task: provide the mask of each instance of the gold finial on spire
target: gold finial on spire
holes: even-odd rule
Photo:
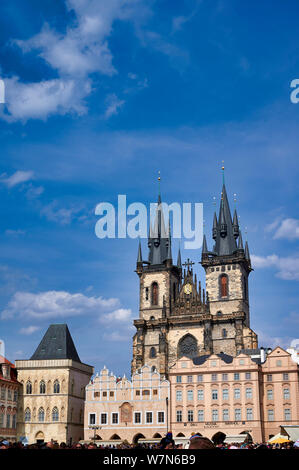
[[[160,171],[158,171],[158,181],[162,180],[161,179],[160,175]]]
[[[223,177],[223,184],[225,184],[224,170],[225,170],[224,164],[224,160],[222,160],[222,168],[221,166]]]

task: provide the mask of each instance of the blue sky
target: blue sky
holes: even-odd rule
[[[6,354],[10,360],[30,357],[50,323],[67,321],[82,361],[100,368],[105,365],[116,373],[129,372],[131,356],[132,319],[138,317],[138,276],[134,273],[137,251],[137,240],[99,240],[95,235],[95,206],[102,201],[116,203],[118,194],[126,194],[128,202],[153,202],[157,195],[157,170],[161,171],[162,199],[168,202],[203,202],[206,231],[210,248],[214,196],[219,200],[221,188],[221,160],[225,161],[227,190],[232,205],[235,192],[243,233],[245,226],[255,269],[250,278],[251,327],[259,333],[261,346],[279,345],[285,347],[299,335],[298,284],[299,279],[298,160],[299,136],[299,106],[290,101],[290,82],[299,76],[298,1],[290,0],[287,5],[281,1],[195,0],[63,0],[59,1],[12,0],[0,4],[0,76],[5,81],[6,103],[0,105],[0,143],[1,147],[0,190],[0,337],[6,341]],[[183,251],[183,257],[200,261],[200,250]],[[202,279],[204,270],[197,264],[197,272]],[[179,240],[174,240],[175,258]]]

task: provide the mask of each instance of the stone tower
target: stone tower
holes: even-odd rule
[[[167,374],[167,358],[168,354],[167,335],[167,318],[169,315],[172,307],[171,303],[179,289],[181,278],[181,273],[180,260],[178,265],[173,265],[172,257],[170,228],[166,230],[160,195],[159,194],[155,218],[154,227],[151,226],[148,241],[148,246],[149,250],[148,261],[142,261],[141,245],[139,241],[137,264],[136,271],[140,279],[139,310],[139,319],[134,321],[134,324],[137,329],[133,342],[133,349],[132,372],[143,366],[145,363],[154,367],[162,374]]]
[[[192,358],[203,355],[226,353],[234,356],[243,349],[253,349],[257,347],[257,336],[249,327],[248,275],[252,269],[247,242],[244,249],[236,211],[232,220],[225,187],[223,184],[218,221],[214,215],[213,237],[216,243],[212,251],[208,251],[206,239],[204,235],[201,263],[206,273],[206,292],[197,281],[192,268],[194,263],[189,260],[183,265],[186,269],[182,270],[181,255],[179,250],[176,266],[173,263],[172,256],[170,227],[166,231],[160,196],[159,195],[154,224],[150,229],[148,240],[149,253],[147,262],[143,260],[141,246],[139,241],[136,271],[140,279],[139,306],[139,318],[133,322],[137,330],[133,340],[132,374],[145,364],[157,369],[161,374],[167,377],[169,370],[176,362],[179,357],[186,356]]]
[[[234,355],[238,350],[255,347],[257,340],[256,334],[249,328],[250,324],[248,280],[249,275],[252,270],[247,240],[244,249],[241,231],[239,227],[236,209],[232,219],[225,185],[223,183],[218,220],[215,212],[213,223],[212,236],[215,242],[212,252],[208,251],[206,239],[204,235],[201,263],[205,270],[206,276],[206,289],[209,295],[209,302],[210,312],[216,322],[212,334],[214,354],[223,351]],[[226,323],[224,336],[220,331]],[[226,337],[220,339],[221,335]]]

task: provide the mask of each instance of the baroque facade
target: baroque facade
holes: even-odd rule
[[[171,386],[171,421],[170,425],[175,437],[190,436],[195,431],[215,441],[221,442],[226,438],[237,438],[249,436],[256,442],[265,442],[278,433],[282,425],[287,425],[289,429],[298,429],[299,417],[299,394],[298,365],[292,358],[291,354],[281,348],[277,347],[263,358],[260,350],[247,352],[242,352],[235,357],[224,354],[214,354],[207,356],[202,356],[192,359],[186,357],[179,359],[169,375]]]
[[[161,378],[157,370],[153,371],[150,366],[145,365],[137,372],[133,374],[131,380],[124,377],[115,377],[105,366],[90,382],[86,387],[86,394],[84,424],[84,439],[88,441],[94,439],[100,444],[108,442],[114,445],[123,440],[136,443],[141,439],[160,440],[167,431],[170,416],[168,408],[169,404],[170,385],[168,381]]]
[[[133,321],[137,331],[133,339],[133,358],[131,367],[133,373],[146,363],[156,368],[163,376],[168,377],[169,372],[180,357],[185,356],[190,358],[213,353],[225,353],[235,356],[241,349],[255,349],[257,345],[257,336],[250,326],[248,278],[252,269],[247,241],[244,247],[236,209],[232,219],[225,185],[223,184],[218,218],[214,215],[212,235],[215,243],[212,251],[208,251],[206,238],[204,235],[201,261],[206,277],[206,293],[193,273],[192,262],[188,261],[182,266],[180,250],[178,254],[177,263],[173,264],[170,227],[166,231],[160,194],[158,200],[154,225],[150,230],[148,241],[149,253],[147,261],[143,260],[140,242],[139,245],[136,271],[140,281],[139,300],[139,318]]]
[[[26,438],[29,444],[37,442],[48,442],[52,440],[69,443],[83,438],[84,402],[85,388],[94,372],[92,367],[81,362],[66,323],[50,325],[41,342],[32,357],[28,360],[16,360],[16,366],[18,373],[18,379],[21,384],[21,390],[18,413],[17,434],[19,438]]]

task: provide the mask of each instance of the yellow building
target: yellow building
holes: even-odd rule
[[[19,382],[23,385],[19,402],[17,432],[18,438],[26,436],[28,443],[43,442],[48,442],[52,439],[59,442],[76,442],[83,438],[83,420],[85,387],[93,373],[94,368],[81,362],[66,324],[56,324],[49,327],[33,356],[28,360],[16,360]]]

